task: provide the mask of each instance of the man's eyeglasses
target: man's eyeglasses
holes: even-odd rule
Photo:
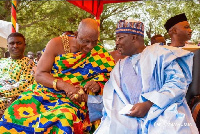
[[[92,45],[96,45],[99,41],[97,40],[93,41],[81,39],[82,38],[77,37],[77,38],[80,42],[82,44],[89,45],[91,42]]]

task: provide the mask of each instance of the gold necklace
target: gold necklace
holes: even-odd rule
[[[65,36],[60,36],[63,44],[65,53],[70,53],[69,39],[67,35],[63,35]]]

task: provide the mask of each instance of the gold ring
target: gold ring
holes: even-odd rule
[[[78,94],[74,94],[74,98],[77,99],[78,98]]]
[[[82,95],[82,94],[86,93],[82,90],[84,89],[80,89],[78,92],[78,94]]]

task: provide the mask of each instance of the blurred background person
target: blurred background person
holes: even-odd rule
[[[42,52],[41,51],[37,51],[36,56],[36,58],[34,60],[35,64],[37,64],[39,60],[42,55]]]
[[[152,38],[151,36],[151,45],[152,45],[156,43],[161,43],[161,45],[166,45],[166,43],[165,39],[162,35],[158,34],[156,36],[155,34]]]
[[[37,65],[39,61],[40,57],[41,59],[42,53],[41,51],[37,51],[36,56],[36,58],[34,60],[35,66],[33,68],[33,75],[35,78],[35,74],[37,69]]]
[[[72,31],[66,31],[62,33],[62,37],[63,35],[74,36],[74,32]]]
[[[198,46],[200,46],[200,42],[199,41]]]
[[[34,60],[34,53],[31,51],[30,50],[27,54],[27,57],[31,59],[32,60]]]

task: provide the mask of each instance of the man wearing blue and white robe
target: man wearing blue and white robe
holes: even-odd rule
[[[142,89],[136,89],[141,91],[138,103],[143,102],[149,100],[154,103],[150,109],[147,115],[143,118],[137,118],[119,114],[119,111],[123,108],[128,104],[131,104],[129,100],[131,97],[127,98],[122,91],[121,86],[122,74],[124,63],[127,58],[122,60],[118,62],[112,72],[109,80],[106,84],[104,88],[103,98],[104,108],[103,117],[100,125],[96,132],[100,134],[130,134],[128,133],[136,134],[140,133],[159,134],[199,134],[186,101],[185,97],[188,87],[192,80],[192,70],[193,54],[180,48],[168,47],[167,46],[163,47],[158,44],[151,46],[147,47],[143,52],[132,58],[132,62],[136,69],[140,70],[139,74],[141,78]],[[136,68],[140,67],[140,69]]]
[[[118,24],[116,39],[116,43],[121,52],[130,56],[119,61],[115,66],[110,75],[110,79],[105,85],[103,92],[103,105],[104,103],[103,115],[100,126],[98,128],[95,132],[95,134],[166,134],[197,134],[199,133],[188,106],[185,97],[188,87],[192,80],[193,53],[182,49],[170,46],[162,46],[157,44],[143,48],[143,29],[140,22],[130,22],[122,19]],[[150,102],[152,103],[144,117],[134,116],[130,116],[130,114],[121,114],[119,113],[126,105],[133,105],[131,112],[134,111],[133,107],[142,104],[149,104],[145,102]],[[135,51],[133,53],[131,56],[131,51]],[[147,106],[143,105],[141,106],[145,107]]]

